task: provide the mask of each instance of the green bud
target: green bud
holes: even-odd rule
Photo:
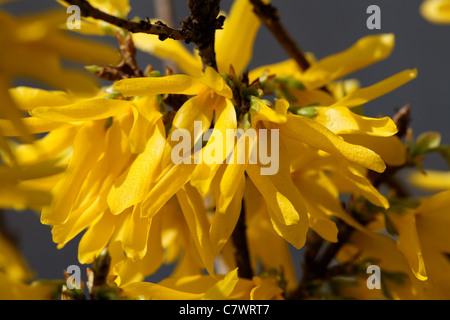
[[[440,133],[431,131],[429,132],[424,133],[417,138],[413,149],[411,153],[413,157],[419,156],[430,152],[436,151],[436,148],[440,147],[439,146],[441,141],[441,137]]]
[[[154,71],[149,72],[147,76],[150,77],[161,77],[161,75],[160,71],[156,70],[152,70]]]
[[[103,70],[103,67],[96,65],[89,65],[84,67],[85,69],[86,70],[91,73],[95,75],[99,73]]]
[[[318,112],[316,108],[312,107],[290,107],[288,110],[294,114],[306,117],[312,119],[317,116]]]

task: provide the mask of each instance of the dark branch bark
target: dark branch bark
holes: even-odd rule
[[[234,254],[236,262],[238,269],[238,276],[241,278],[252,279],[253,273],[251,266],[250,257],[247,240],[246,233],[245,211],[244,200],[242,200],[241,212],[236,226],[232,234],[232,239],[235,250]]]
[[[291,58],[295,60],[301,70],[304,71],[310,67],[310,64],[306,58],[303,52],[290,35],[286,29],[283,25],[280,20],[278,11],[275,7],[270,4],[266,4],[261,0],[250,0],[254,7],[254,11],[260,19],[264,25],[268,28]]]
[[[158,35],[160,40],[164,40],[168,38],[176,40],[183,40],[189,43],[192,39],[192,34],[190,31],[172,28],[161,22],[153,23],[147,20],[142,20],[138,22],[131,21],[114,16],[101,11],[91,5],[85,0],[63,0],[70,5],[76,5],[80,8],[82,17],[91,17],[95,19],[102,20],[111,24],[129,31],[133,33],[144,33]]]
[[[209,66],[217,70],[217,67],[215,51],[215,35],[216,29],[220,29],[223,25],[225,18],[224,16],[218,16],[220,11],[220,0],[189,0],[188,4],[191,14],[191,16],[183,20],[182,25],[183,30],[189,31],[192,35],[192,41],[196,46],[202,59],[204,69]]]

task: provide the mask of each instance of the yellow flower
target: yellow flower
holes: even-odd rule
[[[92,92],[96,82],[89,74],[75,69],[63,68],[61,64],[62,60],[89,63],[113,63],[118,61],[117,51],[106,45],[91,41],[72,37],[57,27],[67,20],[65,12],[57,11],[44,12],[39,15],[26,15],[19,17],[14,17],[0,10],[0,47],[8,49],[0,52],[0,98],[3,103],[0,118],[11,121],[10,127],[17,131],[26,142],[32,142],[32,135],[27,129],[27,125],[21,121],[22,113],[15,105],[14,101],[7,91],[12,81],[24,77],[28,79],[36,80],[56,88],[72,90],[79,92]],[[0,148],[5,152],[5,156],[12,158],[8,140],[4,138],[4,132],[0,131]]]
[[[163,280],[157,284],[146,282],[137,282],[127,284],[121,287],[125,296],[133,299],[156,300],[224,300],[226,299],[235,300],[245,299],[248,300],[267,300],[280,299],[282,290],[276,283],[273,278],[267,277],[268,278],[255,277],[251,280],[237,278],[237,270],[235,269],[224,276],[221,276],[217,279],[207,276],[202,275],[186,277],[170,278]]]
[[[428,282],[431,287],[444,298],[448,299],[450,292],[450,278],[448,274],[449,263],[446,254],[450,253],[448,234],[449,225],[448,220],[450,191],[443,191],[421,201],[420,206],[413,210],[409,210],[402,214],[389,213],[389,217],[398,233],[397,247],[404,255],[408,261],[411,268],[417,279]]]
[[[354,264],[364,266],[363,274],[350,281],[336,279],[334,284],[339,296],[354,298],[362,300],[380,299],[411,300],[434,299],[438,297],[432,288],[425,282],[418,280],[414,275],[405,257],[398,249],[394,240],[383,234],[356,231],[340,251],[337,256],[338,261],[342,263],[350,262]],[[367,286],[367,281],[370,274],[365,273],[368,265],[375,265],[379,267],[381,272],[380,278],[381,282],[381,290],[369,289]],[[371,229],[370,224],[367,228]]]
[[[421,14],[429,21],[433,23],[440,24],[450,24],[450,1],[446,0],[425,0],[422,4],[420,8]]]
[[[55,286],[52,284],[42,284],[36,283],[29,285],[23,282],[10,278],[2,272],[0,272],[0,300],[48,300],[52,299],[55,292]]]
[[[423,190],[435,192],[442,191],[450,189],[450,174],[449,172],[434,170],[426,170],[424,173],[417,171],[411,173],[408,177],[408,181],[414,186]]]
[[[0,233],[0,268],[3,274],[13,280],[22,281],[27,281],[33,278],[34,274],[30,269],[22,255],[18,250],[16,246],[5,235]]]

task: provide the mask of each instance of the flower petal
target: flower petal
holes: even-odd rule
[[[297,140],[300,140],[314,147],[327,152],[339,158],[348,160],[377,172],[383,172],[386,167],[381,157],[371,150],[360,146],[351,144],[346,142],[341,138],[333,133],[323,126],[315,121],[301,116],[287,115],[288,122],[280,126],[280,135],[286,135]]]
[[[391,220],[399,235],[397,242],[397,247],[406,257],[415,275],[419,280],[424,281],[428,279],[424,261],[421,246],[417,232],[415,215],[412,211],[401,215],[388,213]]]
[[[139,96],[163,94],[176,94],[195,95],[205,86],[198,79],[188,76],[179,74],[175,75],[160,77],[150,77],[140,78],[124,79],[119,81],[114,84],[114,88],[121,92],[125,96]]]
[[[203,203],[203,199],[196,189],[188,184],[178,190],[176,194],[178,200],[191,234],[191,235],[201,257],[204,266],[210,275],[214,275],[214,258],[215,258],[209,237],[209,223],[207,219],[206,210]]]
[[[417,77],[417,69],[408,69],[394,75],[371,86],[364,88],[358,89],[352,92],[336,102],[331,106],[345,106],[350,108],[363,105],[368,102],[373,100],[388,93],[409,82]]]
[[[110,239],[113,232],[114,232],[117,221],[117,216],[112,215],[107,209],[100,217],[93,222],[88,229],[83,235],[79,243],[78,252],[78,258],[80,263],[87,264],[94,262],[95,258],[98,257],[101,252],[105,247]]]
[[[51,107],[38,107],[31,110],[30,113],[34,116],[43,119],[62,122],[70,122],[83,121],[98,120],[121,115],[128,112],[132,105],[127,101],[123,100],[101,99],[91,99],[68,105]]]
[[[128,168],[117,180],[108,195],[107,201],[113,215],[119,214],[126,209],[142,201],[145,197],[159,174],[158,168],[161,160],[165,144],[165,130],[161,119],[152,129],[151,137],[147,142],[145,150],[137,156]]]
[[[365,134],[373,136],[383,136],[385,137],[395,135],[398,131],[396,125],[389,117],[379,118],[371,118],[355,114],[348,107],[316,107],[318,114],[313,118],[315,120],[323,125],[336,134]]]
[[[234,2],[229,15],[225,21],[223,30],[216,31],[216,35],[217,39],[215,45],[215,49],[217,57],[217,64],[220,72],[228,73],[231,65],[238,76],[242,73],[251,60],[254,42],[258,31],[261,24],[260,20],[253,11],[253,6],[249,1],[243,0],[238,0]],[[240,31],[245,30],[245,33]]]
[[[406,147],[402,142],[397,136],[383,137],[373,136],[354,134],[342,134],[341,137],[343,137],[345,141],[355,145],[360,145],[374,151],[376,153],[381,156],[385,163],[392,166],[400,166],[404,164],[406,160]]]
[[[105,134],[104,126],[103,122],[94,122],[86,124],[82,127],[75,138],[73,155],[66,172],[63,177],[52,190],[53,200],[52,204],[42,210],[41,221],[44,224],[56,224],[63,223],[67,218],[71,210],[73,204],[85,178],[103,151]]]
[[[343,77],[353,72],[368,66],[374,63],[384,59],[390,55],[394,45],[395,39],[393,34],[384,34],[380,35],[371,35],[362,38],[349,48],[339,53],[327,57],[315,63],[301,75],[301,80],[305,86],[311,89],[319,88],[335,80]]]
[[[450,24],[450,1],[446,0],[427,0],[423,2],[420,8],[421,14],[428,20],[433,23],[440,24]]]
[[[183,44],[176,40],[167,39],[163,42],[159,40],[158,36],[140,33],[134,33],[132,36],[136,47],[142,51],[149,53],[161,59],[169,59],[176,63],[180,70],[189,75],[195,77],[200,77],[202,74],[202,63],[200,57],[189,52]]]

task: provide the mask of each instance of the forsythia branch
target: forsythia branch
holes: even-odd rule
[[[303,71],[309,68],[310,64],[306,58],[303,52],[285,28],[283,24],[281,23],[278,10],[274,6],[270,4],[266,4],[261,0],[248,0],[254,5],[254,11],[264,25],[267,27],[291,58],[295,60],[301,70]]]
[[[133,33],[144,33],[158,35],[160,40],[164,40],[168,38],[176,40],[183,40],[189,43],[193,37],[191,30],[177,29],[169,27],[160,21],[153,23],[147,20],[142,20],[138,22],[131,21],[114,16],[101,11],[95,8],[85,0],[65,0],[65,2],[71,5],[76,5],[80,8],[82,16],[89,17],[107,22],[116,26],[127,30]]]

